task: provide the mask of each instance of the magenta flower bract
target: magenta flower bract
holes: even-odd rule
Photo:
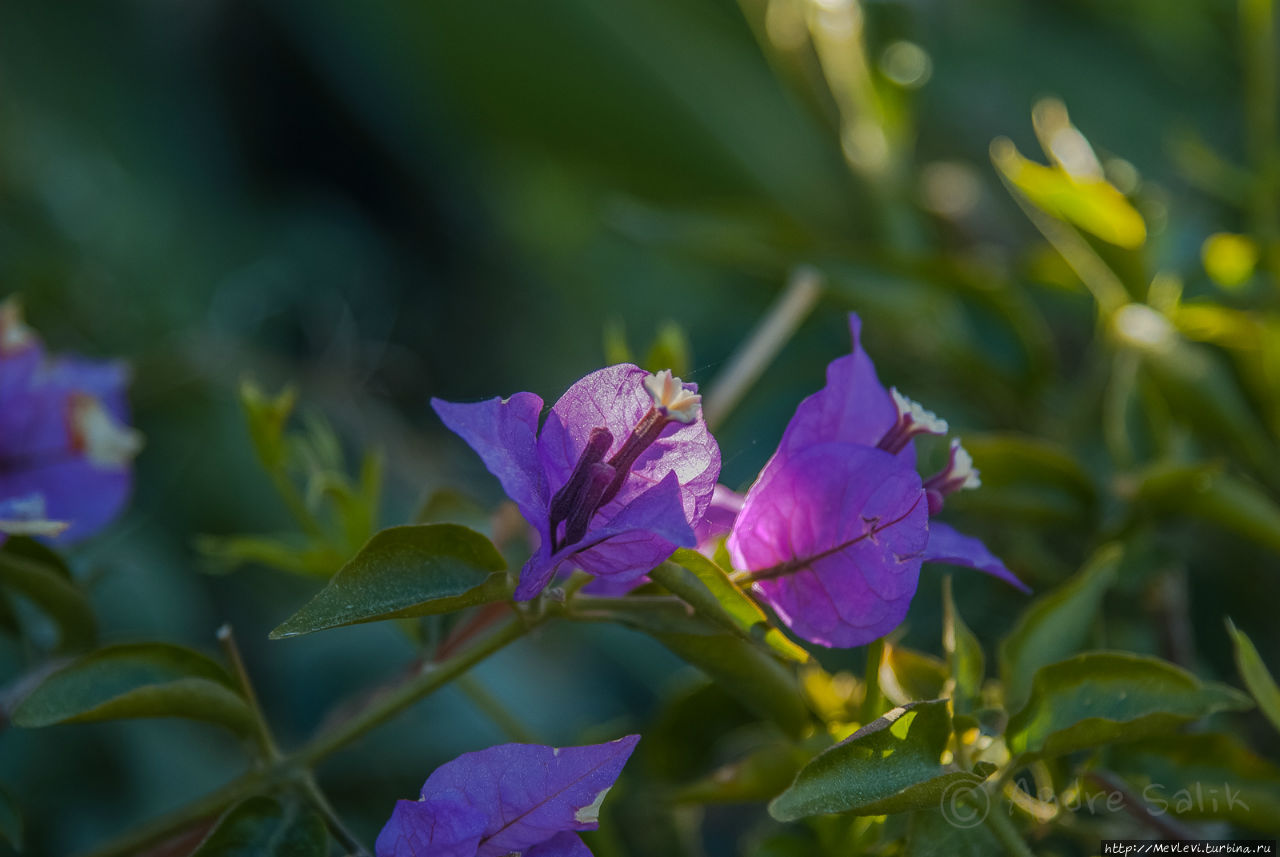
[[[710,505],[720,467],[720,451],[700,416],[696,386],[671,378],[669,371],[652,376],[634,365],[620,364],[594,372],[574,384],[551,409],[539,431],[542,400],[531,392],[466,405],[433,399],[431,404],[446,426],[463,438],[478,454],[539,535],[539,546],[522,570],[515,596],[523,600],[537,596],[563,564],[571,564],[614,584],[635,580],[665,560],[676,547],[695,545],[694,528]]]
[[[538,745],[506,744],[463,755],[434,771],[423,785],[419,801],[398,800],[392,816],[376,840],[376,857],[503,857],[512,853],[528,857],[591,857],[576,831],[596,829],[603,800],[640,739],[636,734],[606,744],[561,748]]]
[[[38,337],[24,323],[15,299],[0,302],[0,541],[8,534],[45,536],[69,543],[92,535],[116,517],[127,502],[132,486],[132,460],[141,445],[140,435],[128,426],[129,416],[125,393],[129,378],[128,368],[121,363],[92,361],[74,357],[48,357]]]
[[[726,544],[735,567],[752,573],[754,591],[801,637],[826,646],[849,647],[871,642],[901,624],[915,591],[922,562],[935,561],[976,568],[1026,589],[981,542],[931,520],[949,492],[977,485],[977,473],[957,442],[946,469],[923,483],[915,469],[914,436],[946,433],[946,423],[880,382],[870,359],[860,346],[860,319],[850,316],[854,352],[829,364],[826,387],[802,401],[784,433],[778,449],[749,491]]]

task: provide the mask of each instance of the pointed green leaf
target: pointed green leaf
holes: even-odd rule
[[[12,717],[15,725],[32,729],[56,724],[147,717],[178,717],[215,722],[236,730],[248,730],[252,723],[250,711],[227,672],[216,662],[194,651],[162,642],[111,646],[89,654],[50,675],[18,705]]]
[[[981,690],[985,675],[985,655],[979,642],[960,616],[952,598],[951,579],[949,575],[944,581],[944,605],[943,646],[946,655],[948,668],[954,687],[953,705],[956,714],[966,714],[978,708],[981,700]]]
[[[810,728],[811,718],[792,668],[737,634],[690,612],[683,604],[672,599],[612,598],[585,598],[580,596],[572,601],[576,611],[571,616],[598,621],[615,621],[653,636],[676,655],[705,673],[754,714],[775,723],[792,737],[799,737]]]
[[[1057,756],[1100,745],[1133,740],[1174,731],[1183,724],[1220,711],[1248,709],[1252,704],[1248,697],[1233,688],[1220,684],[1204,683],[1191,674],[1159,659],[1118,652],[1089,652],[1042,668],[1034,678],[1031,695],[1025,707],[1010,719],[1005,739],[1012,753],[1044,757]]]
[[[73,651],[91,647],[96,639],[96,620],[85,593],[70,577],[60,558],[44,547],[28,539],[14,537],[8,540],[0,551],[0,585],[31,600],[58,625],[61,637],[60,650]]]
[[[897,706],[914,701],[935,699],[941,695],[949,675],[945,662],[932,656],[903,647],[891,644],[886,641],[878,675],[879,686],[884,695]]]
[[[848,812],[858,815],[877,815],[938,807],[945,793],[960,783],[976,788],[995,768],[983,762],[972,773],[941,761],[952,730],[946,700],[930,700],[896,708],[854,733],[847,739],[816,756],[798,774],[793,784],[769,805],[769,812],[778,821],[792,821],[821,813]]]
[[[6,790],[0,789],[0,838],[11,846],[14,851],[22,852],[24,843],[24,822],[17,803]]]
[[[209,833],[191,857],[323,857],[328,854],[328,838],[322,818],[310,807],[291,801],[283,804],[275,798],[257,796],[246,799],[229,810]]]
[[[357,623],[439,614],[509,598],[509,583],[502,571],[507,564],[487,538],[465,527],[449,524],[395,526],[375,534],[368,544],[304,607],[270,633],[271,638],[279,639]]]
[[[1237,668],[1248,689],[1262,712],[1277,730],[1280,730],[1280,689],[1265,665],[1250,638],[1236,627],[1231,621],[1227,620],[1228,630],[1233,639]]]
[[[1141,475],[1134,501],[1144,508],[1160,515],[1192,516],[1207,521],[1274,551],[1280,552],[1280,506],[1258,488],[1223,471],[1221,464],[1161,464],[1149,468]]]
[[[981,805],[977,807],[961,805],[949,816],[939,809],[916,811],[910,818],[903,857],[989,857],[1003,852],[1003,847],[983,821]]]
[[[1041,667],[1059,660],[1083,648],[1101,607],[1103,596],[1114,581],[1122,558],[1122,549],[1117,545],[1108,545],[1097,551],[1079,572],[1059,587],[1034,601],[1022,615],[999,649],[1001,672],[1007,706],[1011,711],[1022,705],[1030,691],[1032,678]]]
[[[286,446],[284,442],[284,429],[297,402],[297,390],[288,386],[275,396],[268,395],[252,380],[244,380],[240,387],[240,400],[254,448],[263,467],[269,471],[283,467],[286,456]]]
[[[1152,739],[1115,748],[1108,758],[1109,766],[1135,785],[1144,802],[1153,813],[1162,815],[1167,812],[1188,820],[1226,820],[1243,827],[1275,835],[1280,833],[1280,767],[1256,755],[1232,735],[1203,733]]]
[[[770,624],[763,610],[732,582],[725,571],[712,560],[693,550],[679,549],[672,555],[670,562],[654,570],[650,576],[674,594],[685,600],[700,613],[749,639],[762,641],[782,658],[799,663],[807,663],[811,658],[810,654]]]

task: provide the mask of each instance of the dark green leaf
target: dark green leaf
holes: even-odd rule
[[[323,857],[328,854],[328,839],[323,820],[311,807],[293,802],[283,804],[275,799],[256,795],[236,805],[222,817],[191,857]]]
[[[0,789],[0,839],[6,842],[16,851],[21,852],[24,844],[24,824],[18,805],[6,790]]]
[[[999,649],[1002,679],[1008,708],[1013,710],[1022,705],[1030,691],[1032,678],[1041,667],[1059,660],[1083,648],[1101,607],[1103,596],[1114,581],[1123,554],[1119,545],[1108,545],[1099,550],[1078,573],[1058,588],[1034,601],[1022,615]]]
[[[203,655],[182,647],[159,643],[117,645],[93,652],[50,675],[15,708],[12,721],[18,726],[32,728],[67,723],[143,717],[182,717],[219,723],[235,730],[249,730],[252,720],[248,706],[236,690],[233,680],[220,665]]]
[[[1152,739],[1116,748],[1109,757],[1109,765],[1133,783],[1148,808],[1159,814],[1167,812],[1189,820],[1227,820],[1244,827],[1272,834],[1280,833],[1280,768],[1252,752],[1232,735],[1205,733]]]
[[[396,526],[377,533],[308,604],[270,633],[273,640],[363,622],[438,614],[505,599],[510,595],[504,560],[487,538],[462,526],[448,524]]]
[[[1219,464],[1198,465],[1164,464],[1151,467],[1141,475],[1134,501],[1145,509],[1161,515],[1187,515],[1200,518],[1280,553],[1280,507],[1258,488],[1223,471]]]
[[[1085,520],[1092,514],[1096,501],[1096,490],[1092,479],[1068,451],[1046,440],[1013,434],[965,435],[964,444],[982,474],[983,490],[958,493],[946,501],[958,509],[1041,523]]]
[[[976,788],[995,768],[983,762],[973,773],[941,760],[952,732],[946,699],[911,703],[893,710],[854,733],[851,737],[818,755],[802,769],[791,786],[768,806],[771,816],[783,822],[823,813],[850,812],[856,815],[877,815],[937,807],[948,789],[954,790],[961,784]]]
[[[1249,691],[1257,703],[1260,709],[1276,729],[1280,731],[1280,690],[1249,637],[1228,620],[1227,625],[1234,644],[1237,668]]]
[[[696,551],[681,548],[672,555],[670,562],[654,570],[650,577],[686,601],[702,614],[749,639],[762,641],[782,658],[799,663],[807,663],[810,659],[808,652],[790,640],[779,630],[771,626],[763,610],[734,584],[723,570],[714,562]]]
[[[1246,695],[1225,685],[1204,683],[1188,672],[1159,659],[1117,652],[1090,652],[1044,667],[1036,674],[1028,703],[1009,722],[1006,739],[1012,753],[1051,757],[1114,742],[1131,741],[1176,730],[1181,725],[1219,711],[1248,709],[1252,704]]]
[[[791,743],[778,743],[756,749],[737,761],[721,767],[709,775],[685,786],[676,791],[672,799],[678,802],[706,804],[711,803],[732,803],[766,801],[776,796],[789,786],[811,753]]]
[[[970,791],[978,805],[959,804],[955,810],[938,809],[917,811],[910,818],[905,846],[904,857],[989,857],[1003,852],[1003,847],[983,822],[984,811],[990,811],[990,807],[983,803],[985,793]]]
[[[84,592],[70,579],[65,567],[56,556],[48,557],[49,552],[39,546],[33,548],[28,540],[15,538],[9,540],[0,551],[0,585],[31,600],[58,625],[61,636],[60,648],[66,652],[91,647],[96,639],[96,620]]]

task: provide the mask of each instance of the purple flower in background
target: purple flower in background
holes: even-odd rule
[[[667,371],[652,375],[631,364],[620,364],[594,372],[574,384],[551,409],[539,432],[542,399],[530,392],[466,405],[433,399],[431,404],[446,426],[463,438],[478,454],[539,535],[540,545],[522,570],[515,596],[523,601],[539,594],[562,564],[569,563],[614,584],[634,580],[664,561],[677,546],[692,547],[696,542],[693,528],[710,505],[720,467],[720,451],[700,415],[700,399],[693,384],[684,384]]]
[[[561,748],[538,745],[506,744],[463,755],[435,770],[422,787],[419,801],[400,800],[375,844],[376,857],[504,857],[515,853],[524,857],[590,857],[590,852],[575,831],[597,829],[600,807],[640,738],[636,734],[606,744]]]
[[[802,401],[785,431],[778,449],[748,493],[726,544],[735,567],[750,572],[755,592],[801,637],[826,646],[849,647],[867,643],[889,632],[904,619],[917,586],[921,563],[935,561],[976,568],[1026,589],[981,542],[929,518],[941,511],[946,495],[980,484],[967,452],[954,440],[945,470],[922,482],[915,469],[914,438],[922,434],[946,435],[947,423],[879,381],[873,364],[860,345],[860,319],[850,316],[854,352],[829,364],[826,387]]]
[[[15,298],[0,302],[0,541],[8,534],[36,535],[76,541],[92,535],[114,519],[124,507],[132,486],[131,462],[141,445],[141,436],[129,426],[125,392],[130,375],[123,363],[91,361],[67,356],[48,358],[36,334],[24,323]]]

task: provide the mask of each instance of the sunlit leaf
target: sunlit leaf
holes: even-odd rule
[[[147,717],[178,717],[219,723],[235,730],[251,729],[252,718],[248,707],[231,678],[220,665],[195,651],[162,642],[111,646],[89,654],[50,675],[18,705],[12,717],[15,725],[32,729],[56,724]]]
[[[1028,607],[999,648],[1001,673],[1007,704],[1011,711],[1022,705],[1030,692],[1033,677],[1038,670],[1083,648],[1100,611],[1103,597],[1114,581],[1122,558],[1122,549],[1117,545],[1110,545],[1099,550],[1078,573],[1058,588],[1038,598]]]
[[[377,533],[308,604],[270,633],[273,639],[295,636],[319,630],[372,621],[438,614],[509,598],[511,586],[502,571],[507,564],[488,539],[465,527],[449,524],[395,526]]]
[[[1044,667],[1036,673],[1030,697],[1025,707],[1010,719],[1005,739],[1013,753],[1050,757],[1111,743],[1129,741],[1174,731],[1185,723],[1220,711],[1248,709],[1252,704],[1247,696],[1225,685],[1202,682],[1188,672],[1159,659],[1118,652],[1090,652]]]
[[[761,640],[782,658],[799,663],[806,663],[811,659],[808,652],[793,642],[779,630],[771,626],[763,610],[734,584],[723,569],[713,561],[693,550],[679,548],[670,558],[676,569],[668,565],[654,571],[651,576],[665,587],[688,602],[698,611],[749,639]]]
[[[1276,729],[1280,732],[1280,690],[1251,640],[1228,619],[1227,626],[1233,641],[1237,668],[1248,689],[1262,712]]]
[[[11,592],[24,596],[36,605],[57,624],[60,634],[60,650],[73,651],[89,648],[96,639],[97,622],[85,593],[71,578],[60,558],[43,546],[28,539],[15,537],[7,540],[0,550],[0,585]]]
[[[768,806],[771,816],[783,822],[823,813],[848,812],[858,815],[876,815],[937,807],[947,789],[958,782],[977,786],[995,769],[993,765],[982,764],[972,772],[962,770],[953,764],[940,761],[952,731],[946,699],[911,703],[889,712],[817,756],[802,769],[791,786]]]
[[[1105,241],[1127,249],[1136,249],[1145,243],[1147,232],[1143,218],[1122,193],[1103,179],[1076,178],[1061,168],[1044,166],[1024,158],[1009,139],[1001,139],[993,143],[991,150],[994,163],[1007,180],[1034,205],[1050,215],[1071,223]]]
[[[948,671],[945,662],[926,654],[886,642],[878,676],[880,689],[888,699],[896,705],[902,705],[914,701],[935,699],[941,695],[948,677]]]
[[[245,800],[230,809],[204,839],[190,857],[323,857],[328,854],[328,837],[323,820],[312,808],[295,801],[282,802],[271,797],[255,796]]]

